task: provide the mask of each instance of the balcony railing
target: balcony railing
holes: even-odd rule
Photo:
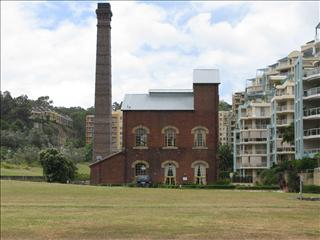
[[[243,150],[245,151],[241,151],[240,154],[241,155],[247,155],[262,154],[267,154],[266,151],[267,150],[254,150],[256,151],[252,150]]]
[[[290,91],[276,91],[276,96],[283,96],[294,95],[294,92]]]
[[[247,93],[259,92],[263,91],[263,86],[261,85],[255,85],[247,87]]]
[[[304,130],[304,136],[311,136],[320,135],[320,128],[314,128],[310,129]]]
[[[306,154],[312,154],[320,152],[320,148],[314,148],[312,149],[305,149],[304,152]]]
[[[248,168],[263,167],[267,167],[267,163],[243,163],[242,162],[241,167]]]
[[[295,150],[295,148],[293,147],[280,147],[282,148],[277,148],[277,152],[294,152]]]
[[[307,117],[309,116],[320,115],[320,107],[316,107],[318,108],[312,108],[304,110],[304,116]]]
[[[277,111],[293,111],[294,109],[295,108],[291,105],[287,105],[289,106],[286,105],[284,106],[279,106],[277,107]]]
[[[267,125],[254,125],[256,126],[250,125],[245,125],[242,129],[242,130],[251,129],[267,129]]]
[[[286,119],[281,119],[283,120],[279,120],[275,121],[277,122],[277,125],[282,125],[289,124],[289,121]]]
[[[320,94],[320,87],[314,87],[316,88],[312,88],[304,91],[304,97],[308,97],[314,95]]]
[[[304,73],[304,77],[308,77],[312,75],[315,75],[320,73],[320,67],[318,67],[310,70],[306,70]]]

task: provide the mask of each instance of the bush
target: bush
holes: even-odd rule
[[[261,172],[259,176],[263,185],[274,185],[278,184],[279,180],[279,169],[278,167],[274,167],[270,169],[266,169]]]
[[[241,190],[279,190],[279,187],[278,186],[266,185],[262,185],[250,186],[238,185],[237,184],[236,189]]]
[[[320,186],[314,185],[304,185],[303,188],[302,192],[305,193],[315,193],[320,194]]]
[[[225,180],[220,180],[215,183],[218,185],[229,185],[231,183],[230,179],[223,179]]]
[[[75,177],[76,171],[77,169],[74,163],[68,159],[56,149],[52,148],[53,149],[48,149],[40,152],[40,162],[43,168],[44,174],[45,177],[48,182],[55,182],[66,183],[69,181],[73,180]]]
[[[89,174],[81,173],[76,173],[75,176],[74,180],[82,181],[86,181],[90,180],[90,176]]]
[[[299,192],[300,184],[300,178],[299,178],[297,170],[290,166],[288,170],[288,179],[287,183],[289,192]]]

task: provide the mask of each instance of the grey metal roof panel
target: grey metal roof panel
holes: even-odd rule
[[[157,92],[157,94],[126,94],[122,106],[122,110],[129,110],[127,111],[134,110],[194,110],[194,100],[193,93],[189,92],[181,93],[171,92],[173,93],[167,92]]]

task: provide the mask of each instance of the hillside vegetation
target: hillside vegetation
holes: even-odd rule
[[[0,92],[1,104],[1,144],[0,148],[1,160],[1,175],[15,175],[20,174],[26,176],[38,175],[40,173],[39,152],[44,149],[53,147],[58,149],[69,159],[76,163],[81,163],[87,161],[91,161],[91,145],[85,145],[85,118],[87,114],[93,114],[94,109],[90,108],[86,110],[79,107],[66,108],[62,107],[54,107],[52,102],[48,96],[40,97],[36,100],[31,100],[25,95],[13,98],[9,92],[5,92]],[[40,110],[51,111],[66,116],[70,116],[72,120],[72,125],[65,125],[48,118],[41,118],[35,117],[32,113],[33,109]]]

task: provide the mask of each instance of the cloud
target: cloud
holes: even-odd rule
[[[220,69],[221,76],[220,97],[230,102],[232,92],[244,90],[245,79],[254,77],[257,68],[262,68],[289,54],[293,50],[299,50],[300,46],[314,37],[314,27],[319,21],[319,2],[185,2],[181,3],[137,2],[112,2],[112,57],[113,101],[121,101],[125,93],[140,92],[147,92],[149,88],[192,88],[192,68],[216,67]],[[95,8],[97,3],[87,2],[43,2],[39,3],[1,2],[1,90],[8,90],[14,95],[27,94],[31,99],[48,94],[57,106],[74,106],[91,107],[94,102],[94,93],[96,30]]]

